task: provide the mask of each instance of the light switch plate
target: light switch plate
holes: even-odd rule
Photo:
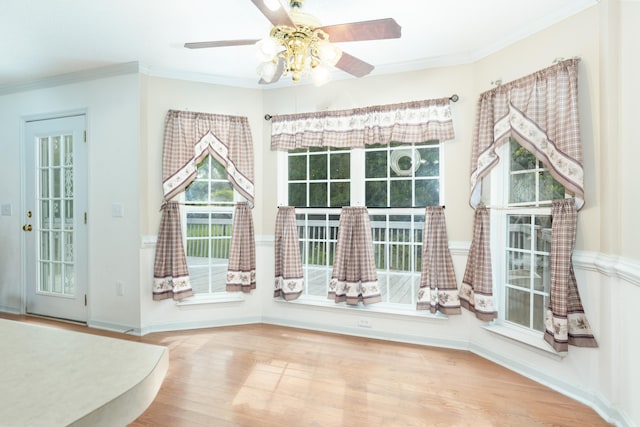
[[[121,203],[113,203],[112,206],[112,217],[124,217],[123,206]]]

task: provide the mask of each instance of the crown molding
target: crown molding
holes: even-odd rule
[[[21,83],[0,85],[0,96],[15,93],[47,88],[86,81],[140,72],[140,67],[138,62],[127,62],[95,68],[69,73],[33,80]]]

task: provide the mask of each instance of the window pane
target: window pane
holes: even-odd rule
[[[508,215],[508,244],[509,248],[531,250],[531,216],[527,215]]]
[[[328,196],[327,191],[327,183],[309,183],[309,206],[318,207],[327,206],[327,200]]]
[[[40,236],[41,239],[40,244],[40,259],[44,261],[50,260],[50,251],[49,232],[45,232],[43,231]]]
[[[345,153],[330,154],[330,162],[331,170],[330,179],[350,179],[350,152],[343,152]]]
[[[540,173],[540,194],[539,199],[542,201],[550,201],[556,199],[560,199],[564,198],[565,194],[565,190],[563,186],[557,181],[553,178],[549,172],[545,170],[546,171]]]
[[[210,178],[213,179],[219,179],[226,180],[227,178],[227,173],[225,167],[221,163],[216,160],[212,158],[211,165],[211,174]]]
[[[526,327],[530,327],[530,294],[526,291],[511,288],[507,288],[506,309],[506,320],[519,324]]]
[[[327,179],[327,155],[323,154],[309,156],[309,172],[310,176],[309,179],[314,180]]]
[[[535,267],[534,284],[534,288],[536,291],[549,292],[550,288],[550,278],[549,259],[549,255],[535,255]]]
[[[439,164],[439,148],[437,147],[421,148],[417,150],[420,158],[420,163],[418,168],[415,173],[415,176],[424,177],[439,176],[440,171]]]
[[[439,180],[431,179],[427,180],[415,180],[415,200],[416,206],[434,206],[439,204]]]
[[[536,168],[537,161],[534,155],[524,148],[518,142],[513,139],[510,140],[511,158],[510,166],[511,171],[531,170]]]
[[[305,180],[307,176],[307,156],[295,156],[289,156],[288,160],[289,160],[288,170],[289,174],[288,179],[291,180]]]
[[[49,169],[40,169],[40,191],[41,197],[46,198],[50,197],[49,196]]]
[[[366,192],[365,201],[366,205],[368,206],[387,207],[387,181],[367,181],[365,184],[365,194]]]
[[[233,202],[233,188],[229,182],[211,182],[211,196],[210,200],[216,202]]]
[[[194,238],[202,238],[210,236],[209,213],[187,213],[187,239]]]
[[[350,202],[350,182],[338,182],[336,183],[330,183],[330,206],[335,207],[349,206]]]
[[[551,225],[552,219],[550,215],[541,215],[539,216],[535,216],[535,221],[536,239],[535,250],[549,253],[551,244]]]
[[[194,181],[186,188],[185,193],[185,200],[188,202],[195,202],[208,203],[208,181]]]
[[[533,295],[534,299],[533,316],[533,329],[543,332],[545,331],[545,327],[544,320],[546,312],[546,303],[545,305],[546,296],[537,294]]]
[[[209,175],[209,165],[210,167],[209,157],[206,157],[197,167],[197,175],[196,179],[208,179]]]
[[[412,207],[412,195],[411,180],[404,180],[400,181],[396,180],[390,182],[390,207]]]
[[[391,177],[408,176],[413,176],[414,169],[419,166],[419,154],[408,148],[400,148],[398,149],[391,150],[390,155],[390,163]]]
[[[530,289],[530,258],[529,254],[513,251],[507,251],[507,280],[510,285],[516,286],[527,289]]]
[[[365,156],[365,178],[387,178],[387,151],[366,151]]]
[[[388,302],[392,303],[409,304],[411,303],[412,299],[414,284],[414,279],[412,275],[401,273],[388,273],[389,287],[389,291]]]
[[[509,197],[509,203],[535,202],[535,179],[536,173],[532,172],[530,173],[520,173],[511,175]]]
[[[307,202],[306,185],[305,183],[290,183],[288,187],[288,191],[289,205],[302,207],[307,206]]]
[[[61,197],[61,189],[63,181],[62,180],[62,169],[58,168],[54,168],[56,169],[51,169],[53,184],[53,197]]]

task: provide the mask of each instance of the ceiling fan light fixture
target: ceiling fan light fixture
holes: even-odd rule
[[[322,63],[328,64],[334,66],[338,62],[342,55],[342,50],[336,46],[326,41],[321,41],[323,42],[318,43],[318,57]]]
[[[311,73],[311,77],[314,85],[317,87],[321,86],[328,82],[331,78],[331,72],[330,68],[322,64],[321,64],[312,69]]]
[[[269,60],[271,61],[266,61],[261,63],[257,68],[257,72],[261,79],[267,82],[271,82],[274,79],[277,68],[277,63],[273,60]]]
[[[258,60],[262,61],[272,61],[284,48],[279,42],[271,37],[267,37],[267,38],[260,40],[256,43]]]

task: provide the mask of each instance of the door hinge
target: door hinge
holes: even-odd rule
[[[83,139],[86,144],[87,141],[87,132],[85,129],[83,132]]]
[[[87,214],[85,211],[83,216],[84,220],[84,224],[87,224]]]
[[[85,293],[84,298],[84,305],[87,306],[87,296]]]

